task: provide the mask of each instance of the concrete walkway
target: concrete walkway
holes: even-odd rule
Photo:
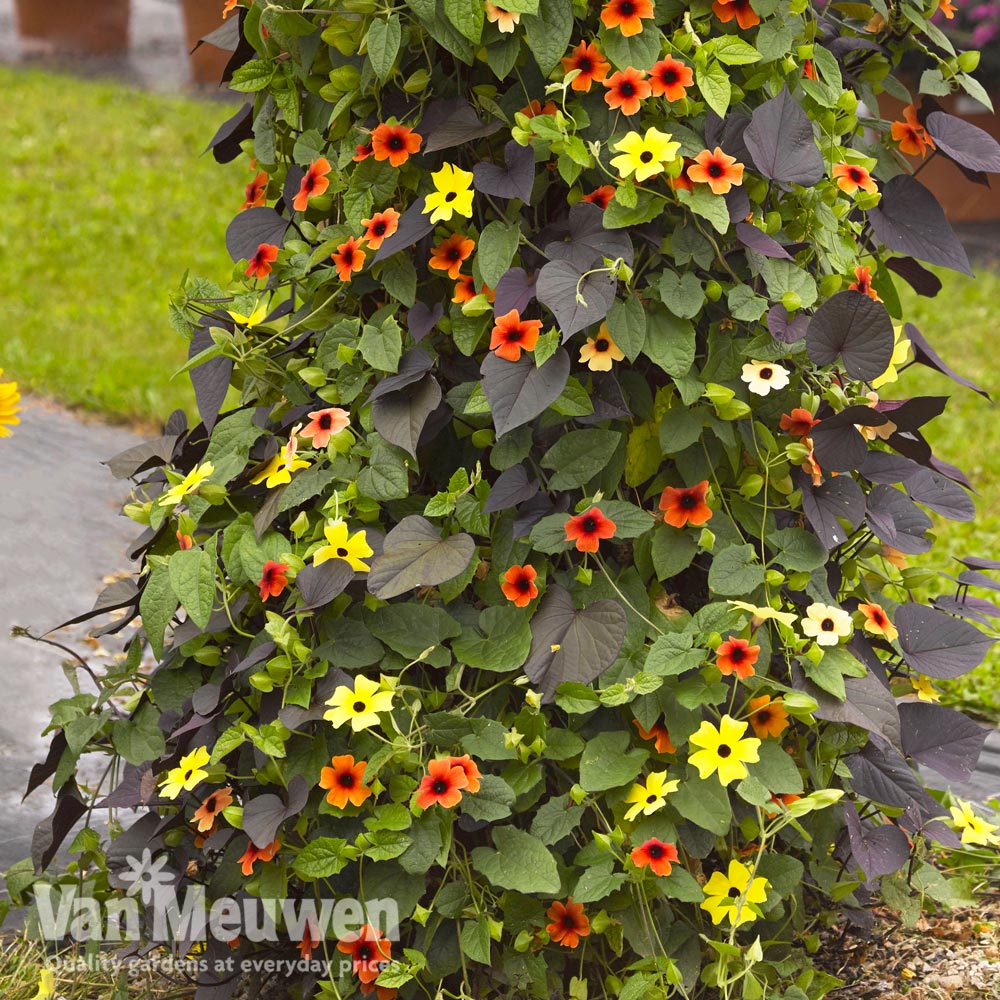
[[[0,583],[0,689],[5,692],[8,709],[0,714],[0,872],[29,855],[33,826],[52,810],[52,796],[47,786],[37,789],[22,806],[20,801],[30,767],[45,756],[47,741],[40,736],[48,721],[48,705],[73,691],[61,668],[63,655],[54,647],[8,636],[14,625],[29,627],[36,635],[92,607],[106,575],[129,568],[125,554],[129,542],[138,534],[138,526],[117,514],[128,490],[99,463],[140,440],[130,431],[95,422],[85,423],[71,414],[41,402],[30,401],[22,407],[21,422],[12,437],[0,440],[0,546],[4,567]],[[87,654],[90,650],[79,642],[87,627],[53,637]]]

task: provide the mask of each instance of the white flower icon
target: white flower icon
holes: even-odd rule
[[[125,858],[130,868],[120,873],[119,877],[123,883],[131,883],[127,891],[128,897],[139,894],[144,906],[158,901],[165,889],[174,883],[174,874],[165,869],[168,859],[166,854],[161,855],[154,860],[150,848],[145,848],[139,858],[129,855]]]

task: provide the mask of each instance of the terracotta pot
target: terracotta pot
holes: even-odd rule
[[[130,0],[99,0],[95,3],[84,0],[16,0],[16,16],[19,34],[25,48],[52,52],[91,55],[108,55],[128,51]]]
[[[207,43],[200,45],[196,51],[192,51],[200,39],[220,27],[223,22],[221,12],[223,4],[221,0],[182,0],[187,50],[191,53],[190,58],[192,78],[197,83],[216,85],[220,83],[223,72],[232,54]]]

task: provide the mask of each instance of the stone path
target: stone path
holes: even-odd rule
[[[41,633],[92,606],[106,575],[126,568],[124,553],[138,526],[116,514],[128,491],[99,463],[140,440],[130,430],[82,421],[71,414],[38,401],[30,401],[22,408],[21,422],[12,437],[0,440],[0,552],[4,553],[0,589],[0,689],[6,692],[7,710],[0,713],[0,872],[30,854],[31,833],[36,823],[51,811],[52,799],[46,786],[39,789],[22,805],[20,800],[31,765],[44,758],[47,741],[40,736],[48,721],[48,705],[73,692],[61,668],[62,654],[55,648],[25,639],[9,639],[10,628],[17,624]]]

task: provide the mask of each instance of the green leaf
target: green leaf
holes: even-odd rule
[[[647,330],[644,353],[668,374],[675,377],[686,375],[694,361],[696,350],[695,331],[690,321],[673,316],[666,308],[650,302],[646,312]]]
[[[365,614],[365,621],[370,632],[396,652],[408,658],[414,658],[429,646],[440,644],[444,639],[457,637],[461,631],[459,624],[443,609],[420,604],[405,603],[384,606]]]
[[[547,77],[559,64],[571,41],[574,22],[572,0],[540,0],[537,15],[524,14],[520,20],[525,30],[527,44],[533,55],[543,77]]]
[[[619,889],[624,884],[628,877],[625,872],[613,872],[613,862],[609,859],[599,864],[586,868],[573,891],[572,895],[575,902],[584,903],[596,902],[604,899]]]
[[[567,794],[546,800],[534,813],[530,830],[531,834],[537,837],[546,845],[552,845],[567,836],[578,827],[586,808],[573,803]]]
[[[664,455],[672,456],[678,454],[699,440],[703,431],[706,413],[704,409],[675,406],[664,414],[658,430],[659,443]]]
[[[484,283],[494,289],[503,275],[509,270],[520,239],[520,229],[514,225],[508,225],[498,220],[494,220],[485,227],[480,236],[477,257],[478,266]]]
[[[365,324],[358,345],[358,349],[366,361],[379,371],[396,373],[402,352],[402,340],[400,327],[393,318],[389,317],[378,327],[371,324]]]
[[[531,634],[528,619],[521,609],[505,606],[490,606],[479,615],[479,629],[465,628],[461,637],[453,641],[452,648],[457,659],[472,668],[498,672],[516,671],[524,664],[531,646]]]
[[[692,192],[682,190],[678,192],[679,199],[695,214],[709,221],[715,230],[721,234],[728,233],[730,222],[728,204],[723,196],[714,194],[706,185],[700,185]]]
[[[664,524],[657,527],[652,536],[651,556],[657,577],[661,581],[672,578],[688,568],[698,551],[698,545],[693,533]]]
[[[700,665],[706,654],[702,648],[692,648],[694,638],[689,634],[669,633],[658,637],[650,649],[643,666],[644,670],[657,676],[663,677],[679,675]]]
[[[250,93],[265,89],[270,83],[275,73],[276,63],[256,59],[244,64],[234,71],[232,78],[229,84],[230,89],[241,92]]]
[[[164,633],[177,609],[178,602],[171,583],[168,570],[157,566],[152,571],[140,597],[139,610],[146,635],[156,659],[162,658],[164,645]]]
[[[684,867],[674,864],[670,875],[657,880],[657,885],[668,899],[676,899],[681,902],[700,903],[705,897],[702,888],[694,877]]]
[[[491,964],[491,941],[489,929],[489,922],[485,916],[479,915],[474,921],[468,920],[462,921],[459,939],[463,954],[472,961],[487,966]]]
[[[710,61],[705,65],[696,67],[696,81],[703,97],[710,108],[720,117],[724,118],[728,110],[732,94],[732,88],[728,74],[718,62]]]
[[[621,787],[634,781],[649,756],[647,751],[639,749],[629,749],[630,735],[623,731],[611,731],[600,734],[588,742],[581,757],[579,771],[580,784],[585,790],[593,792]]]
[[[175,595],[193,622],[201,629],[205,628],[212,613],[216,592],[216,562],[213,553],[202,547],[174,552],[169,561],[169,580]]]
[[[689,768],[689,776],[671,796],[670,803],[686,820],[712,833],[721,836],[729,833],[732,820],[732,809],[727,791],[714,777],[702,782],[693,768]]]
[[[711,590],[720,596],[741,596],[745,599],[759,586],[763,584],[765,575],[764,567],[756,561],[756,552],[751,544],[732,545],[716,553],[709,570],[708,583]]]
[[[757,62],[762,58],[760,54],[751,44],[734,35],[724,35],[713,39],[707,44],[711,46],[713,53],[719,61],[727,65],[745,65]]]
[[[689,270],[680,275],[667,268],[662,272],[659,284],[659,293],[662,300],[669,310],[678,317],[690,319],[698,315],[705,302],[705,294],[698,276]]]
[[[112,728],[112,741],[116,751],[129,763],[137,766],[158,759],[166,753],[165,737],[159,726],[159,713],[154,706],[146,702],[131,719],[117,720]]]
[[[640,33],[627,37],[617,28],[608,29],[602,25],[599,34],[600,43],[606,56],[616,68],[623,70],[630,67],[647,72],[660,57],[664,34],[649,21],[643,21],[645,26]]]
[[[417,276],[415,267],[409,255],[400,253],[387,258],[381,266],[379,277],[386,291],[404,305],[411,308],[416,300]]]
[[[646,338],[646,317],[642,302],[636,295],[623,300],[616,300],[607,317],[608,329],[613,339],[629,361],[634,362],[641,352]]]
[[[295,874],[308,881],[329,877],[337,874],[345,868],[351,859],[344,853],[348,843],[341,838],[320,837],[310,841],[297,855],[293,867]]]
[[[772,794],[800,794],[803,790],[803,783],[801,775],[792,757],[788,755],[777,741],[763,740],[759,748],[759,762],[747,765],[750,775],[761,781]]]
[[[492,837],[494,848],[478,847],[472,851],[472,866],[488,879],[494,886],[528,894],[540,893],[551,894],[559,892],[560,880],[556,858],[539,839],[514,827],[503,826],[493,828]]]
[[[496,775],[484,775],[480,782],[480,790],[473,794],[464,795],[461,804],[463,813],[478,821],[493,823],[509,817],[517,795],[506,781]]]
[[[474,43],[478,43],[481,38],[484,23],[485,13],[484,4],[476,0],[443,0],[444,11],[449,20],[461,33],[465,37]]]
[[[367,52],[373,68],[379,79],[384,82],[391,74],[400,46],[402,33],[399,16],[393,12],[386,20],[374,19],[367,34]]]
[[[604,469],[615,453],[621,441],[620,432],[598,429],[571,431],[563,436],[542,457],[541,464],[544,468],[556,470],[550,480],[550,489],[561,490],[582,486]]]
[[[790,527],[775,531],[769,534],[767,540],[769,545],[776,547],[775,562],[793,572],[810,572],[827,564],[828,554],[826,549],[813,533],[800,528]]]

